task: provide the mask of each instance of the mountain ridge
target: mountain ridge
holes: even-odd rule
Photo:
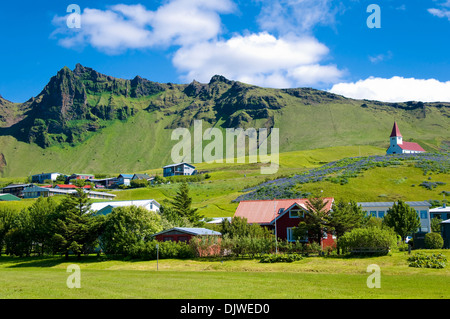
[[[228,79],[221,75],[214,75],[207,84],[194,80],[186,84],[160,83],[154,82],[136,75],[133,79],[122,79],[103,74],[78,63],[73,70],[65,66],[55,74],[38,95],[23,103],[13,103],[0,97],[0,151],[4,156],[3,175],[17,175],[21,168],[30,164],[24,158],[25,154],[35,154],[39,159],[34,165],[43,170],[60,170],[71,165],[75,167],[90,167],[98,171],[114,171],[118,168],[140,170],[158,166],[170,161],[170,149],[176,141],[171,141],[170,130],[180,127],[191,128],[194,120],[203,120],[203,127],[232,128],[280,128],[280,152],[350,145],[371,145],[379,147],[388,147],[388,136],[394,120],[398,122],[406,140],[418,142],[428,151],[447,149],[450,144],[450,103],[426,103],[418,102],[388,103],[377,101],[351,99],[325,91],[308,88],[288,88],[284,89],[264,88]],[[70,155],[83,153],[83,160],[76,164]],[[131,154],[127,146],[136,142],[140,147]],[[90,155],[95,147],[95,158]],[[18,149],[24,150],[20,158]],[[48,164],[47,159],[52,159],[52,164]],[[115,154],[112,160],[109,154]]]

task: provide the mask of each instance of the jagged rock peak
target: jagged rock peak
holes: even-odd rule
[[[78,75],[79,74],[84,73],[86,70],[86,68],[79,63],[77,63],[74,70],[73,71],[74,73]]]
[[[221,75],[214,75],[211,79],[209,83],[210,84],[214,83],[215,82],[223,82],[229,84],[230,84],[234,81],[229,80],[223,76]]]

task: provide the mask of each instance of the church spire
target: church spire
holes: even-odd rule
[[[394,124],[390,137],[402,137],[402,136],[398,127],[397,123],[395,121]]]

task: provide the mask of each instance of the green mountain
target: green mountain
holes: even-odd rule
[[[424,103],[420,102],[392,103],[350,99],[323,91],[308,88],[286,89],[263,88],[227,79],[219,75],[212,77],[209,83],[193,82],[189,84],[156,83],[137,76],[133,80],[118,79],[77,64],[74,70],[64,67],[52,78],[39,95],[23,103],[13,103],[0,98],[0,176],[24,176],[44,171],[107,173],[133,172],[156,168],[171,162],[171,150],[177,141],[171,141],[171,131],[178,127],[191,127],[195,119],[203,120],[203,128],[214,127],[223,129],[231,127],[280,128],[280,152],[352,145],[369,145],[387,148],[394,119],[398,123],[405,140],[419,142],[427,151],[446,149],[450,143],[450,103]]]

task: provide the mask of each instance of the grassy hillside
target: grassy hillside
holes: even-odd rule
[[[323,91],[306,88],[290,89],[263,88],[229,80],[221,76],[214,76],[208,84],[194,82],[181,85],[156,83],[137,77],[132,80],[117,79],[78,65],[72,72],[67,66],[57,73],[38,96],[20,105],[0,99],[0,177],[19,177],[44,172],[56,171],[67,174],[76,172],[101,173],[133,172],[159,168],[164,165],[172,163],[171,149],[178,142],[170,140],[173,129],[181,127],[193,128],[193,120],[203,120],[203,130],[209,127],[219,128],[223,132],[228,128],[278,128],[280,135],[280,152],[286,152],[345,146],[369,145],[384,148],[388,148],[390,132],[395,119],[398,124],[405,140],[419,142],[428,152],[448,148],[450,137],[450,103],[423,103],[419,102],[391,103],[349,99]]]
[[[173,123],[176,115],[165,116],[159,111],[148,112],[143,111],[123,121],[117,120],[113,121],[99,132],[90,132],[84,142],[71,146],[67,144],[52,146],[44,149],[36,145],[19,141],[11,136],[0,136],[0,152],[4,157],[6,164],[0,167],[0,174],[4,177],[16,177],[53,171],[69,174],[76,172],[99,173],[135,172],[161,167],[171,162],[171,149],[178,141],[171,141],[172,130],[166,128]],[[450,130],[444,129],[450,126],[449,119],[443,115],[438,108],[430,108],[427,117],[423,119],[415,118],[402,109],[378,112],[368,108],[362,108],[355,102],[348,104],[329,104],[309,106],[301,105],[288,105],[274,117],[274,127],[280,128],[280,152],[285,152],[341,146],[371,145],[387,149],[390,131],[395,118],[397,121],[405,140],[419,142],[425,149],[430,150],[445,146],[444,142],[450,140]],[[204,131],[210,125],[205,122],[203,127]]]
[[[269,180],[301,174],[321,167],[325,164],[345,158],[384,154],[384,149],[371,146],[355,146],[351,147],[337,147],[313,150],[280,153],[280,168],[276,175],[260,175],[260,164],[226,164],[199,164],[197,168],[210,174],[211,178],[195,183],[190,183],[190,193],[193,198],[193,206],[199,208],[200,213],[208,217],[224,217],[233,216],[238,203],[233,201],[244,193],[242,191],[259,185]],[[434,199],[439,200],[443,199],[442,191],[450,191],[450,173],[428,173],[424,175],[424,170],[408,163],[400,165],[381,167],[365,170],[356,177],[348,179],[348,183],[342,184],[325,180],[313,183],[308,183],[297,186],[300,191],[306,193],[311,193],[323,191],[323,196],[359,201],[392,201],[400,199],[413,201]],[[175,183],[144,188],[113,191],[117,200],[123,200],[154,199],[161,203],[173,197],[178,189],[179,185]],[[0,207],[8,207],[20,209],[31,204],[35,200],[23,200],[19,202],[0,202]],[[430,190],[419,185],[424,181],[433,182],[439,181],[445,183]],[[162,174],[162,168],[141,171],[151,174]],[[0,183],[12,182],[17,180],[9,178],[1,178]]]

